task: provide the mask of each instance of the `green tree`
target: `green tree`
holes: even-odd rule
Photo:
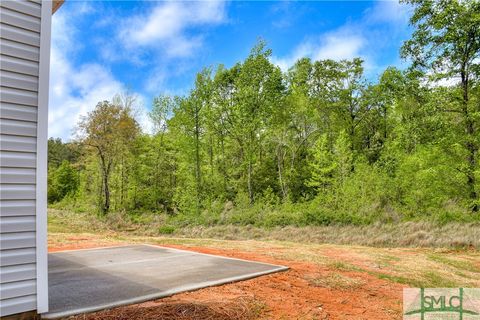
[[[336,175],[338,180],[341,186],[346,180],[351,173],[352,171],[353,159],[353,153],[351,149],[351,142],[349,141],[350,137],[345,131],[341,131],[336,140],[334,146],[334,156],[336,163],[337,171]]]
[[[275,155],[277,160],[278,182],[280,188],[283,201],[288,200],[295,201],[306,195],[307,190],[304,186],[304,182],[309,178],[310,172],[307,164],[309,152],[309,149],[314,142],[319,130],[317,123],[318,118],[311,95],[311,79],[313,68],[311,60],[307,58],[303,58],[298,60],[285,76],[286,88],[282,104],[277,104],[273,111],[272,134],[272,140],[275,146]]]
[[[203,152],[204,146],[203,139],[205,135],[206,125],[206,118],[211,99],[212,81],[210,69],[205,69],[197,75],[195,85],[187,97],[178,98],[174,111],[174,115],[169,122],[173,134],[177,136],[177,143],[180,148],[185,151],[182,160],[186,163],[179,166],[182,168],[188,168],[191,163],[194,177],[194,194],[196,201],[196,210],[199,214],[201,207],[201,201],[204,194],[203,189],[203,165],[204,159]],[[184,181],[192,181],[185,177]],[[183,169],[182,172],[186,173]]]
[[[478,194],[476,187],[476,178],[477,160],[479,147],[478,128],[478,115],[480,111],[480,106],[472,104],[471,95],[473,86],[479,75],[480,39],[480,1],[476,0],[465,1],[453,0],[432,1],[412,0],[405,0],[404,2],[413,5],[414,9],[410,22],[415,28],[411,39],[405,42],[402,48],[402,56],[411,58],[413,62],[413,67],[425,70],[432,80],[460,78],[458,94],[449,106],[453,108],[445,108],[441,111],[458,113],[461,117],[461,122],[464,132],[463,144],[467,151],[465,159],[466,163],[463,170],[466,176],[473,211],[479,211]]]
[[[336,162],[329,143],[327,134],[322,134],[315,144],[313,148],[310,148],[311,158],[308,164],[311,172],[311,177],[308,181],[308,185],[316,188],[320,191],[324,191],[330,187],[331,187],[334,182],[336,170],[337,170],[338,162]],[[344,160],[339,155],[338,160]]]
[[[150,117],[155,129],[153,134],[141,133],[134,118],[136,102],[134,97],[123,94],[100,104],[79,123],[79,143],[64,143],[56,139],[49,142],[49,201],[75,199],[75,204],[93,204],[95,199],[100,210],[105,213],[114,210],[141,212],[151,211],[169,213],[184,221],[199,223],[233,222],[266,225],[283,225],[291,223],[365,223],[415,218],[436,219],[453,214],[473,220],[480,216],[467,214],[478,202],[479,157],[480,89],[478,78],[478,55],[461,55],[462,40],[470,39],[469,30],[477,30],[472,22],[478,14],[472,8],[479,2],[431,1],[411,1],[415,8],[413,21],[416,29],[411,40],[404,45],[403,53],[414,61],[414,67],[402,71],[389,66],[376,81],[365,80],[362,59],[313,61],[308,58],[301,58],[285,73],[271,62],[271,52],[261,40],[245,59],[228,68],[221,65],[214,69],[206,68],[199,72],[190,91],[181,96],[158,95],[153,101]],[[452,80],[456,74],[459,84],[446,85],[432,80]],[[73,174],[81,181],[75,188]],[[476,41],[466,46],[468,53]],[[71,164],[60,164],[67,159]]]
[[[72,163],[76,162],[80,156],[81,152],[80,147],[74,143],[70,142],[65,143],[59,138],[49,138],[48,143],[48,167],[52,166],[55,168],[59,166],[65,160],[66,160]]]
[[[314,67],[315,68],[313,84],[315,97],[318,102],[319,114],[322,121],[319,125],[323,127],[328,131],[335,130],[344,130],[349,136],[348,142],[350,143],[349,147],[354,158],[361,148],[362,138],[359,134],[359,129],[366,119],[371,108],[370,104],[366,103],[364,95],[367,88],[366,82],[363,76],[363,61],[359,58],[355,58],[351,61],[345,60],[339,61],[327,60],[315,62]],[[354,170],[354,161],[353,159],[351,169]]]
[[[171,113],[175,107],[175,99],[170,96],[166,95],[160,95],[154,98],[151,112],[149,114],[150,119],[153,124],[155,134],[161,134],[163,135],[166,131],[168,127],[167,122]]]
[[[48,201],[52,203],[60,201],[69,195],[74,195],[78,189],[79,185],[79,176],[78,172],[67,160],[63,160],[61,164],[58,168],[50,170],[48,177]]]
[[[232,109],[230,121],[233,123],[231,131],[234,138],[238,143],[239,151],[242,162],[243,173],[245,178],[249,200],[252,205],[255,198],[255,166],[259,164],[262,158],[261,147],[267,136],[268,131],[266,129],[271,125],[272,111],[274,107],[278,105],[282,97],[283,86],[281,70],[269,61],[271,50],[267,49],[264,42],[260,41],[252,50],[249,56],[241,66],[238,76],[235,83],[236,90],[235,95],[235,103]]]
[[[98,103],[94,110],[88,113],[88,115],[82,119],[78,125],[78,130],[81,143],[95,150],[98,157],[102,181],[102,186],[100,195],[103,199],[101,207],[102,214],[107,214],[110,208],[110,179],[113,168],[122,154],[139,133],[139,128],[138,124],[131,114],[132,110],[128,107],[111,103],[107,101],[103,101]]]

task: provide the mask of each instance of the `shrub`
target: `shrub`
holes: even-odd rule
[[[67,195],[71,196],[75,194],[78,189],[79,185],[79,178],[77,170],[65,159],[57,169],[51,169],[48,176],[48,201],[51,203],[57,202],[63,200]]]
[[[159,228],[159,233],[162,234],[173,234],[175,231],[175,227],[168,225],[164,225]]]

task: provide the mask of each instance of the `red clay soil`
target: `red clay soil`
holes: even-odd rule
[[[260,252],[240,252],[236,250],[227,250],[202,247],[185,247],[177,245],[169,245],[171,247],[199,252],[252,260],[289,266],[290,270],[245,281],[178,294],[172,297],[119,308],[86,316],[82,315],[74,319],[125,319],[125,315],[130,319],[163,319],[163,315],[152,313],[156,306],[159,310],[181,304],[205,305],[210,303],[232,303],[230,301],[250,299],[263,306],[255,318],[264,319],[401,319],[401,308],[402,286],[388,281],[380,279],[363,272],[345,271],[309,263],[295,261],[274,259]],[[50,252],[74,249],[98,247],[98,243],[94,243],[87,241],[78,241],[78,245],[49,248]],[[351,280],[357,285],[338,287],[321,281],[333,276]],[[211,319],[198,316],[197,319]],[[134,316],[137,310],[139,317]],[[148,313],[141,311],[148,309]],[[172,317],[171,319],[185,319]]]

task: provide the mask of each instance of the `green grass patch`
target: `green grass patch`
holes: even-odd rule
[[[422,273],[420,277],[408,277],[389,274],[385,273],[368,271],[368,273],[375,276],[380,279],[388,280],[393,282],[407,285],[411,287],[420,288],[441,288],[458,287],[458,284],[454,281],[441,275],[437,272],[431,271],[426,271]]]
[[[424,282],[423,287],[437,288],[441,288],[458,287],[458,286],[457,282],[451,280],[451,279],[441,275],[437,272],[431,271],[427,271],[423,273],[424,280],[425,278],[425,284]]]
[[[425,286],[423,281],[419,279],[409,278],[401,276],[393,275],[384,273],[376,272],[368,272],[368,273],[373,275],[380,279],[387,280],[393,282],[407,285],[411,287],[421,287]]]
[[[333,261],[335,262],[328,263],[327,266],[329,268],[341,271],[355,271],[362,272],[365,271],[360,268],[351,264],[343,262],[344,261]]]
[[[471,272],[476,273],[480,273],[480,268],[471,262],[469,261],[456,259],[452,259],[447,257],[436,254],[430,254],[429,256],[428,254],[428,259],[448,266],[459,270]]]
[[[160,234],[164,234],[168,235],[169,234],[173,234],[175,231],[175,227],[168,225],[164,225],[159,228],[159,232]]]

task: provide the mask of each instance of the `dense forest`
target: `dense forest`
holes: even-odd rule
[[[49,140],[49,201],[55,206],[95,212],[101,215],[117,212],[136,215],[146,212],[166,215],[179,221],[210,224],[220,223],[253,224],[262,226],[392,222],[414,219],[427,219],[441,222],[479,220],[480,167],[479,162],[480,134],[480,1],[438,1],[408,0],[413,7],[411,39],[404,43],[400,53],[411,65],[405,71],[390,66],[375,80],[366,78],[362,59],[313,61],[308,58],[299,59],[286,73],[271,62],[271,49],[260,39],[246,59],[229,68],[221,65],[207,68],[198,73],[190,92],[183,96],[160,95],[153,100],[150,117],[155,129],[155,134],[144,134],[135,118],[135,96],[120,94],[109,101],[101,101],[77,126],[76,139],[66,143],[54,138]]]

